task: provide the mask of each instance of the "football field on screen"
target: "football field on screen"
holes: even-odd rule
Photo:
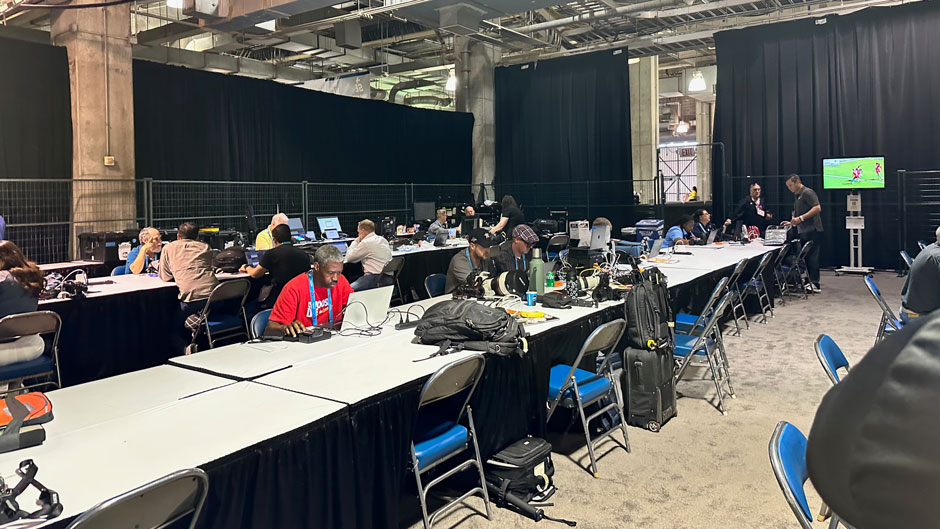
[[[884,175],[885,175],[883,158],[849,158],[824,160],[823,165],[824,188],[828,189],[841,188],[851,189],[884,188]],[[860,179],[853,182],[853,171],[858,166],[862,172]],[[876,162],[881,164],[881,178],[876,174],[875,170]]]

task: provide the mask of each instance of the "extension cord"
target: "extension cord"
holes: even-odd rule
[[[403,322],[395,324],[395,330],[401,330],[416,327],[420,321],[420,319],[416,319],[412,321]]]

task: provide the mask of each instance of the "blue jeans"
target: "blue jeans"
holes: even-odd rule
[[[379,281],[382,276],[381,274],[365,274],[350,285],[353,291],[359,291],[377,288]]]

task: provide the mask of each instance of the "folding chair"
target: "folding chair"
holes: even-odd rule
[[[924,250],[928,244],[927,243],[925,240],[918,240],[917,243],[920,249],[920,250]]]
[[[58,314],[51,311],[36,311],[25,313],[13,314],[0,319],[0,341],[11,340],[33,335],[52,335],[51,343],[45,340],[43,354],[36,359],[7,365],[0,367],[0,384],[8,385],[13,382],[24,382],[28,380],[49,378],[49,381],[41,381],[15,389],[28,389],[48,385],[52,385],[61,389],[61,377],[58,358],[58,342],[62,323]]]
[[[125,275],[127,271],[126,266],[124,265],[118,265],[111,270],[110,276],[116,276]]]
[[[882,315],[875,341],[876,346],[885,336],[895,333],[903,327],[903,323],[895,316],[893,311],[888,305],[882,296],[879,289],[870,276],[865,276],[864,280],[866,285],[882,311]]]
[[[381,273],[382,277],[379,279],[378,286],[387,286],[394,285],[393,297],[397,297],[399,304],[404,304],[405,300],[404,295],[399,282],[399,276],[404,264],[404,256],[396,256],[386,264]]]
[[[676,314],[675,331],[688,334],[699,331],[704,324],[707,318],[709,318],[716,302],[723,296],[728,285],[729,279],[730,278],[726,277],[719,280],[713,289],[707,302],[700,315],[681,313]]]
[[[808,472],[806,462],[806,453],[807,441],[805,436],[793,425],[785,421],[780,421],[775,428],[770,440],[768,450],[773,472],[789,506],[803,529],[813,529],[812,518],[804,489],[804,485],[808,478]],[[833,514],[828,529],[837,529],[840,524],[848,528],[853,528]],[[824,506],[822,511],[828,514],[828,508]],[[820,522],[824,518],[824,514],[820,513]]]
[[[807,241],[802,247],[797,257],[796,261],[792,267],[784,265],[781,266],[785,274],[786,284],[788,288],[792,279],[792,285],[798,289],[803,291],[803,295],[804,299],[808,299],[808,291],[806,286],[809,282],[808,270],[805,259],[815,243],[812,241]]]
[[[200,332],[204,328],[207,334],[210,349],[214,347],[214,342],[218,339],[220,334],[224,334],[228,337],[243,335],[250,338],[250,330],[244,307],[250,288],[250,282],[246,279],[235,279],[222,282],[213,289],[201,314],[202,321],[193,336],[191,344],[195,344]],[[237,309],[233,311],[229,300],[240,299]]]
[[[773,264],[773,270],[775,285],[780,294],[781,305],[785,304],[786,299],[785,298],[791,295],[788,287],[786,283],[786,277],[783,268],[783,261],[789,254],[793,245],[792,241],[783,245],[778,252]]]
[[[426,292],[430,298],[439,296],[443,294],[446,286],[446,274],[440,273],[428,275],[424,282]]]
[[[675,348],[674,355],[683,359],[676,373],[677,383],[695,356],[704,357],[711,372],[718,396],[718,409],[723,415],[727,414],[723,405],[723,385],[727,384],[729,395],[735,399],[735,395],[731,379],[729,364],[720,341],[720,330],[717,326],[720,317],[735,294],[729,290],[719,301],[699,333],[695,334],[675,333]]]
[[[419,400],[415,433],[411,446],[412,466],[417,485],[425,529],[430,529],[437,517],[472,495],[479,493],[483,496],[487,519],[490,519],[490,505],[476,433],[469,401],[483,372],[485,360],[482,354],[476,354],[443,366],[429,378],[422,389]],[[428,515],[427,494],[431,488],[453,475],[475,465],[479,474],[480,484]],[[471,440],[474,456],[430,481],[425,487],[422,482],[421,475],[440,464],[469,449]],[[460,424],[466,410],[467,426]]]
[[[736,265],[732,273],[729,277],[729,292],[733,295],[730,300],[736,329],[734,334],[739,337],[740,333],[739,319],[743,320],[747,329],[749,329],[749,321],[743,301],[743,296],[740,290],[739,280],[747,265],[748,259],[741,259]],[[739,307],[742,314],[739,318],[738,313]]]
[[[626,327],[625,319],[618,319],[599,326],[588,336],[572,365],[561,364],[552,367],[550,372],[548,401],[549,409],[547,420],[551,417],[558,406],[570,409],[578,409],[591,461],[591,468],[594,478],[599,477],[594,450],[596,443],[608,436],[612,435],[617,427],[613,427],[593,438],[589,426],[590,422],[606,413],[609,409],[615,409],[620,417],[625,449],[629,452],[630,448],[621,393],[615,389],[618,381],[614,376],[610,362],[613,350],[618,343]],[[595,373],[577,368],[585,355],[592,355],[604,353],[604,359]],[[605,398],[610,398],[611,402],[589,416],[585,416],[584,408]]]
[[[190,529],[195,527],[208,493],[208,476],[202,469],[192,468],[175,472],[103,502],[89,509],[74,520],[66,529],[121,529],[128,528],[151,529],[164,528],[191,514]]]
[[[558,258],[560,252],[568,247],[570,240],[569,236],[566,234],[558,234],[551,237],[548,241],[545,254],[548,260],[550,261]]]
[[[909,255],[907,251],[902,249],[899,253],[903,261],[907,267],[907,272],[911,269],[913,262],[913,258]]]
[[[762,313],[762,318],[761,323],[767,323],[767,312],[769,312],[772,318],[774,314],[770,296],[763,277],[763,272],[774,257],[773,252],[767,252],[760,260],[757,267],[750,279],[741,284],[742,289],[741,294],[743,298],[742,303],[747,296],[752,294],[757,296]]]
[[[267,309],[259,312],[252,318],[250,327],[252,336],[251,337],[255,339],[261,338],[263,335],[271,313],[273,309]]]
[[[850,366],[841,350],[831,337],[825,334],[820,334],[817,338],[814,345],[815,351],[820,363],[831,381],[834,385],[840,382],[841,378],[838,373],[838,368],[845,368],[846,372],[849,370]]]

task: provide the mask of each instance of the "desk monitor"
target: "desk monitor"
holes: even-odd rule
[[[290,230],[292,238],[303,238],[305,232],[301,218],[288,218],[288,226]]]
[[[483,219],[475,216],[471,217],[466,215],[461,222],[461,233],[464,237],[468,235],[473,229],[478,228],[482,228]]]
[[[333,216],[331,217],[317,217],[317,220],[321,233],[324,233],[328,230],[334,230],[338,232],[342,231],[338,217]]]
[[[394,286],[388,286],[354,292],[349,295],[343,318],[342,325],[342,330],[357,329],[365,329],[382,324],[386,319]]]

